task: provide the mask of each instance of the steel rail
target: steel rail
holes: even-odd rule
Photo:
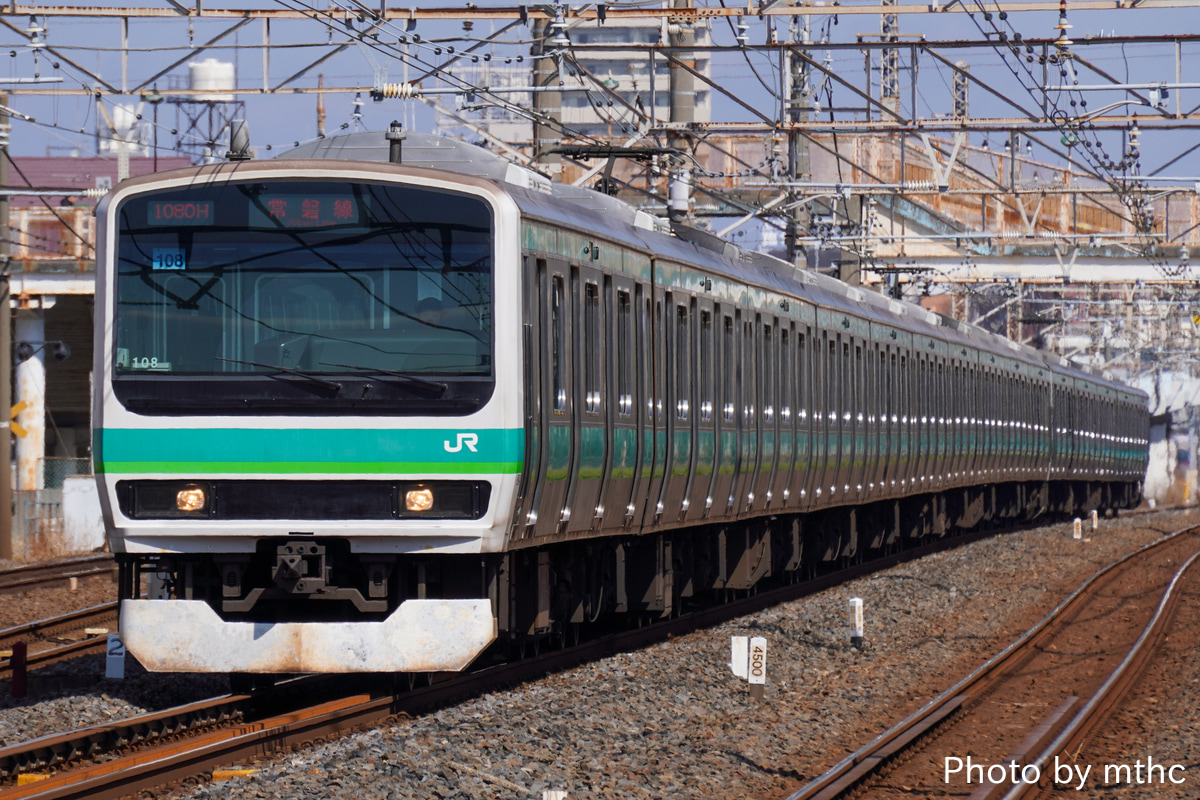
[[[0,800],[23,798],[116,798],[155,787],[321,737],[379,723],[399,713],[416,714],[465,697],[530,680],[620,652],[636,649],[826,589],[862,575],[995,535],[993,530],[947,538],[797,583],[781,586],[725,604],[693,612],[635,629],[613,633],[523,660],[460,674],[435,676],[431,685],[396,693],[389,688],[386,696],[362,693],[330,701],[312,709],[296,711],[211,732],[179,742],[150,746],[103,763],[63,771],[35,783],[0,791]],[[47,743],[39,740],[0,751],[0,759],[38,764]],[[141,717],[107,725],[101,736],[102,740],[119,742],[137,737],[119,731],[124,726],[139,726]],[[68,743],[63,750],[75,750],[74,756],[93,756],[101,746],[87,747]],[[63,742],[82,742],[88,738],[86,729],[59,736]]]
[[[113,558],[109,553],[44,564],[32,564],[18,567],[0,572],[0,594],[14,593],[28,590],[35,587],[76,578],[83,578],[115,572],[116,566]]]
[[[91,627],[107,626],[114,631],[117,618],[117,601],[100,605],[58,616],[0,630],[0,649],[10,650],[15,643],[23,641],[27,644],[50,642],[64,634]],[[106,642],[106,636],[100,635],[62,643],[55,647],[28,651],[26,658],[26,666],[32,668],[103,648]],[[0,661],[0,679],[10,675],[12,667],[11,657],[4,656]]]
[[[1200,526],[1192,526],[1168,534],[1131,552],[1101,568],[1058,604],[1040,621],[1017,639],[958,682],[787,797],[786,800],[829,800],[842,796],[855,785],[881,767],[899,751],[947,717],[971,694],[1004,668],[1023,657],[1027,647],[1051,625],[1079,605],[1093,586],[1108,574],[1150,551],[1159,548],[1181,536],[1200,531]],[[1193,556],[1188,565],[1197,557]]]
[[[1045,774],[1045,766],[1054,755],[1080,747],[1099,723],[1103,721],[1130,689],[1152,656],[1166,626],[1178,605],[1181,593],[1176,591],[1184,576],[1200,559],[1200,551],[1187,559],[1175,573],[1153,615],[1133,647],[1104,683],[1058,735],[1032,762]],[[1016,784],[1003,796],[1003,800],[1016,800],[1042,788],[1035,784]]]

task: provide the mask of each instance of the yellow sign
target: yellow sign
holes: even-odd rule
[[[27,406],[27,401],[21,401],[11,406],[11,430],[14,435],[23,438],[27,432],[21,425],[15,421],[18,416]]]

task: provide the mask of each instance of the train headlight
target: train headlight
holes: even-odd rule
[[[199,512],[204,510],[208,502],[208,496],[205,488],[196,485],[192,485],[179,490],[176,495],[176,506],[179,511],[186,512]]]
[[[145,480],[141,481],[119,481],[117,487],[118,499],[122,513],[132,519],[212,518],[214,510],[215,500],[214,484],[206,481]]]
[[[423,481],[419,482],[403,482],[396,485],[396,508],[399,518],[444,519],[479,519],[486,513],[490,494],[490,483],[485,481]]]
[[[410,489],[405,492],[405,510],[409,512],[427,512],[433,509],[434,503],[434,497],[432,489],[425,487]]]

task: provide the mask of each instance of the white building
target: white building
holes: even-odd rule
[[[654,56],[653,86],[651,80],[651,59],[648,50],[615,49],[611,51],[579,49],[570,52],[585,72],[574,70],[570,59],[562,59],[561,120],[568,131],[586,137],[627,139],[637,128],[638,114],[617,100],[614,95],[657,120],[669,119],[669,61],[662,53]],[[667,42],[666,21],[651,19],[613,23],[581,22],[567,31],[572,45],[647,45]],[[529,118],[512,109],[510,104],[529,109],[534,104],[530,93],[500,94],[509,104],[482,106],[476,110],[455,111],[457,115],[509,144],[524,145],[532,141],[532,124]],[[477,87],[514,87],[534,85],[534,58],[520,64],[476,63],[455,67],[455,76]],[[703,81],[695,80],[695,122],[711,121],[711,91]],[[446,134],[465,133],[461,121],[445,113],[437,113],[437,132]],[[705,47],[712,39],[706,21],[694,25],[694,44]],[[704,76],[710,75],[710,54],[700,51],[694,56],[696,70]]]

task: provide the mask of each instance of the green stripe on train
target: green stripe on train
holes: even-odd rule
[[[93,444],[96,473],[164,473],[181,474],[206,472],[259,474],[335,473],[390,474],[421,473],[454,474],[491,473],[516,474],[523,468],[524,432],[520,429],[379,430],[373,429],[109,429],[95,430]]]

